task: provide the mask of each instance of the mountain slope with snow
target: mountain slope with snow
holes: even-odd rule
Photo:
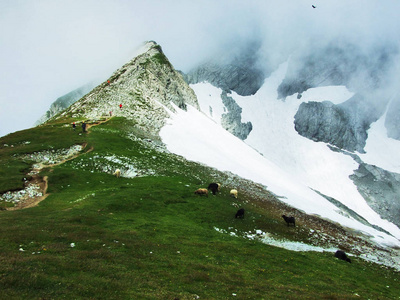
[[[342,225],[373,236],[375,241],[387,245],[399,245],[400,235],[399,224],[396,217],[400,208],[397,198],[399,192],[396,185],[400,180],[398,160],[400,141],[387,138],[385,126],[386,113],[368,129],[369,136],[362,154],[341,150],[333,140],[332,145],[299,134],[294,122],[300,106],[307,103],[328,103],[331,108],[348,103],[357,93],[344,85],[336,86],[323,85],[301,90],[301,94],[288,94],[281,100],[279,94],[283,81],[290,90],[287,79],[289,67],[293,60],[282,63],[253,93],[238,93],[225,87],[216,87],[214,82],[198,82],[188,85],[173,67],[155,42],[148,42],[137,52],[138,56],[118,70],[106,81],[61,114],[73,117],[96,119],[109,113],[136,120],[137,125],[156,136],[161,128],[160,136],[171,152],[179,154],[189,159],[201,162],[224,171],[228,171],[266,186],[285,202],[307,213],[322,216]],[[353,126],[362,123],[366,116],[361,113],[350,117],[350,122],[339,125],[351,132]],[[228,76],[227,81],[240,81],[240,69],[229,73],[224,69],[217,76]],[[314,122],[312,114],[306,110],[302,120],[307,124],[309,118]],[[209,76],[206,69],[201,69],[203,79]],[[115,110],[121,102],[124,108]],[[216,79],[214,70],[210,78]],[[246,58],[241,63],[245,66]]]
[[[226,111],[220,97],[223,91],[205,82],[191,85],[197,96],[202,113],[192,108],[185,112],[177,109],[177,113],[171,113],[171,118],[160,132],[160,136],[171,152],[179,154],[191,160],[198,161],[225,171],[230,171],[243,177],[265,185],[285,202],[310,214],[315,214],[371,236],[377,242],[384,245],[400,246],[400,229],[394,224],[384,219],[368,205],[349,176],[358,168],[358,164],[351,156],[331,150],[326,143],[312,141],[299,135],[294,128],[294,116],[300,104],[306,101],[323,101],[328,100],[336,104],[342,103],[354,95],[343,86],[332,86],[315,88],[303,92],[301,101],[295,95],[287,97],[284,101],[277,101],[277,89],[285,76],[287,65],[283,63],[265,82],[255,95],[241,96],[233,92],[230,96],[239,104],[243,111],[242,115],[243,121],[252,121],[253,128],[245,142],[231,135],[220,126],[220,116]],[[348,208],[346,211],[326,199],[330,197],[338,201]],[[349,209],[367,221],[360,222],[348,214]],[[372,139],[366,144],[371,147]]]

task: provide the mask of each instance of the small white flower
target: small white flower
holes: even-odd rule
[[[24,252],[22,251],[26,251],[22,248],[19,248],[19,251]]]
[[[74,248],[72,247],[75,247],[75,243],[72,243],[71,242],[70,247]]]

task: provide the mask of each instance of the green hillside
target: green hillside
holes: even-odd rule
[[[60,161],[47,160],[47,165],[40,166],[40,178],[47,176],[48,196],[35,207],[15,210],[12,202],[0,200],[0,299],[400,299],[400,273],[394,270],[353,256],[351,264],[334,258],[332,252],[294,252],[262,243],[255,233],[260,230],[277,240],[282,239],[329,247],[338,246],[342,241],[346,252],[351,244],[363,241],[333,224],[301,213],[283,204],[264,187],[168,153],[157,139],[135,129],[135,124],[123,118],[114,118],[101,122],[89,122],[88,133],[82,133],[79,123],[75,131],[71,126],[72,120],[59,120],[39,127],[10,134],[0,139],[0,196],[24,188],[24,177],[28,181],[35,176],[27,175],[34,165],[50,157],[61,157]],[[211,182],[222,182],[221,192],[214,196],[200,196],[193,194],[197,188],[206,187]],[[287,227],[281,217],[283,213],[296,215],[297,227]],[[80,152],[64,156],[65,150],[77,145],[82,145]],[[234,215],[240,206],[246,209],[245,219],[235,219]],[[239,190],[238,200],[229,196],[231,187]],[[117,179],[112,172],[120,167],[123,176]],[[319,232],[323,239],[317,239],[309,232]]]

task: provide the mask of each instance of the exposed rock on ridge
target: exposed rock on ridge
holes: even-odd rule
[[[301,104],[296,114],[294,123],[296,131],[301,135],[315,141],[322,141],[352,152],[357,151],[363,154],[367,136],[367,131],[370,127],[371,123],[376,121],[382,114],[382,110],[369,103],[365,105],[366,100],[360,95],[356,95],[342,104],[336,105],[328,101],[320,102],[310,102]]]
[[[233,98],[229,97],[224,91],[221,95],[221,98],[225,106],[228,110],[228,112],[223,114],[221,118],[221,123],[222,127],[232,134],[241,139],[244,140],[247,138],[252,129],[252,122],[242,123],[241,118],[242,108],[235,102]]]
[[[400,222],[399,218],[400,212],[400,201],[398,196],[400,193],[400,174],[389,172],[378,167],[360,162],[359,168],[350,177],[356,185],[359,191],[370,207],[384,218],[400,227]]]
[[[108,114],[112,110],[112,115],[121,116],[136,121],[136,126],[152,134],[157,134],[164,124],[164,121],[169,115],[167,110],[176,111],[171,102],[180,108],[186,110],[187,104],[199,109],[197,98],[194,92],[184,80],[181,74],[175,70],[163,53],[161,47],[153,41],[145,43],[145,51],[133,59],[118,70],[105,82],[98,86],[79,101],[74,103],[69,109],[62,113],[63,116],[68,115],[74,118],[85,118],[96,119]],[[118,108],[122,103],[122,109]]]

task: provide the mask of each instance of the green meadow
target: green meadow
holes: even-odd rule
[[[0,221],[0,299],[400,299],[400,274],[396,270],[353,257],[351,264],[336,259],[331,252],[296,252],[264,244],[258,239],[245,238],[246,234],[259,229],[277,238],[308,242],[309,223],[301,222],[295,228],[286,226],[281,217],[283,206],[267,190],[235,177],[169,153],[163,149],[160,142],[135,129],[135,124],[122,118],[112,118],[106,122],[91,125],[87,133],[82,133],[79,124],[75,132],[71,126],[72,120],[66,119],[8,135],[0,139],[0,193],[22,189],[26,175],[37,161],[27,159],[26,154],[55,152],[77,145],[85,145],[77,156],[62,163],[42,168],[39,175],[48,178],[48,196],[35,207],[10,211],[12,203],[0,201]],[[221,191],[215,196],[200,196],[193,194],[197,188],[206,187],[211,182],[222,182]],[[132,176],[116,178],[112,172],[117,168],[131,172]],[[245,219],[235,219],[234,215],[240,206],[246,209]],[[229,196],[230,188],[239,188],[238,200]]]

